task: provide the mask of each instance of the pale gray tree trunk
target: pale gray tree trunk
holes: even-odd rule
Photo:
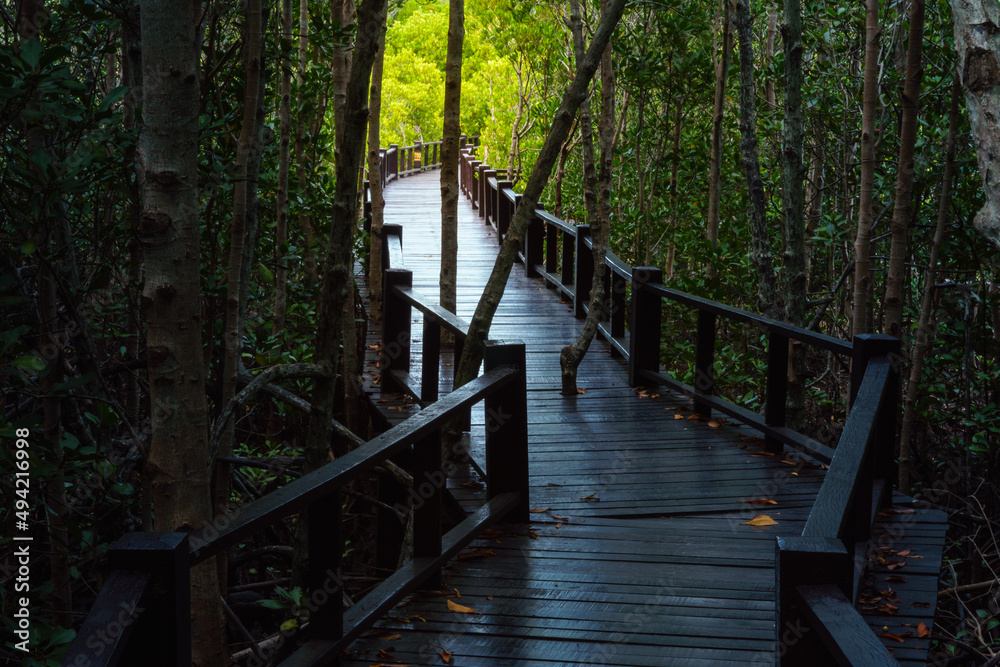
[[[725,92],[734,36],[732,26],[732,15],[734,11],[735,0],[720,0],[721,24],[720,28],[721,42],[719,55],[713,54],[715,62],[715,83],[711,140],[710,151],[708,213],[706,235],[713,248],[718,246],[721,192],[722,134],[725,105]],[[709,263],[708,271],[710,275],[714,275],[714,267]]]
[[[279,44],[280,61],[279,66],[280,78],[278,176],[276,202],[276,278],[272,325],[272,333],[277,334],[284,330],[284,326],[287,307],[287,284],[289,269],[287,260],[288,226],[288,198],[290,158],[291,112],[291,90],[292,68],[290,52],[294,38],[291,0],[281,0],[281,30],[282,38]]]
[[[952,0],[955,42],[958,58],[958,69],[960,73],[986,198],[986,203],[974,218],[974,226],[982,235],[996,245],[1000,247],[1000,86],[1000,7],[995,0]]]
[[[385,202],[380,174],[381,157],[380,140],[381,100],[386,26],[386,17],[383,15],[381,31],[372,70],[369,107],[368,146],[368,168],[371,202],[370,247],[369,256],[369,291],[370,295],[369,310],[371,319],[375,322],[382,322],[382,305],[383,301],[381,276],[383,271],[382,260],[383,227]]]
[[[201,3],[191,0],[160,1],[143,0],[141,7],[143,77],[143,124],[136,158],[143,175],[143,207],[138,230],[145,257],[144,303],[147,326],[146,348],[151,408],[151,442],[145,470],[151,485],[156,531],[189,531],[199,528],[211,519],[210,474],[207,407],[202,364],[198,176],[198,147],[199,75]],[[218,666],[225,663],[225,630],[214,561],[192,569],[193,664]]]

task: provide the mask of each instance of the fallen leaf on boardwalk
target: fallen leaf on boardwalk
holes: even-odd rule
[[[920,638],[926,638],[931,634],[925,623],[921,621],[917,626],[917,636]]]
[[[451,599],[447,600],[447,605],[450,611],[466,614],[479,614],[481,613],[469,607],[455,603]]]
[[[908,556],[910,552],[910,548],[905,550],[896,552],[896,555],[901,556]]]
[[[414,619],[418,620],[422,622],[426,622],[426,619],[423,617],[418,615],[414,615],[409,617],[411,621]]]
[[[577,391],[578,394],[585,394],[586,392],[587,391],[583,388],[578,387],[576,391]]]
[[[439,654],[443,662],[450,665],[452,654],[442,647],[438,646],[436,647],[441,649],[441,653]]]
[[[599,501],[599,498],[596,493],[591,494],[591,495],[578,498],[581,500],[590,500]]]
[[[778,505],[778,501],[768,498],[757,498],[753,499],[742,500],[738,502],[753,504],[756,505]]]
[[[905,577],[898,575],[890,575],[885,578],[885,582],[898,583],[907,583],[907,579]]]
[[[708,426],[714,428],[718,428],[721,426],[721,422],[718,420],[711,420],[708,422]]]
[[[376,657],[382,660],[397,661],[399,660],[396,657],[384,649],[381,649],[377,652]]]
[[[914,559],[921,559],[925,558],[921,555],[908,555],[905,557],[909,558]]]
[[[549,511],[550,509],[549,507],[546,507],[542,508],[533,508],[529,510],[532,513],[543,513]]]
[[[490,600],[490,602],[493,598],[493,596],[487,596],[487,600]]]
[[[461,594],[457,588],[453,588],[454,593],[456,598],[460,598],[462,597]]]
[[[372,344],[367,346],[368,349],[376,350],[380,347],[376,344]]]
[[[536,540],[540,539],[537,533],[537,530],[532,528],[533,529],[529,529],[528,534],[529,537]]]
[[[563,485],[556,483],[551,483],[551,482],[547,484],[547,486],[558,487]]]
[[[561,528],[563,524],[560,522],[555,524],[555,528]]]
[[[756,527],[769,526],[778,524],[779,523],[766,514],[760,514],[753,517],[749,522],[744,522],[740,525],[748,525]]]
[[[680,414],[675,414],[674,417],[675,420],[680,420],[684,419],[684,416]]]
[[[561,521],[569,522],[570,520],[568,517],[560,516],[552,514],[551,517],[556,520]]]
[[[472,559],[496,555],[494,551],[489,549],[476,549],[471,551],[460,553],[457,557],[458,560]]]
[[[905,641],[905,637],[912,636],[912,632],[909,631],[898,635],[887,632],[879,633],[878,636],[881,637],[894,640],[901,643]]]
[[[687,417],[688,420],[696,421],[700,421],[703,419],[702,416],[696,413],[694,413]]]
[[[465,482],[460,485],[466,488],[483,489],[485,485],[480,482],[471,481],[469,482]]]
[[[383,636],[377,638],[378,641],[393,641],[401,638],[403,636],[400,634],[391,634]]]

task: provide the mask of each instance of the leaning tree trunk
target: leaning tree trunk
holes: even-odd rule
[[[911,436],[925,355],[930,342],[934,292],[938,274],[937,265],[940,247],[947,231],[948,209],[953,177],[959,116],[960,86],[956,77],[953,85],[949,126],[935,234],[930,249],[922,296],[920,313],[911,358],[912,363],[906,389],[905,404],[900,433],[898,490],[908,493],[912,472]]]
[[[875,140],[876,113],[875,107],[878,96],[879,62],[879,0],[866,0],[866,31],[861,144],[860,198],[858,216],[858,225],[854,244],[855,256],[855,271],[852,314],[852,331],[855,336],[869,331],[868,314],[868,301],[871,290],[871,255],[870,238],[874,217],[873,205],[874,179],[876,165]]]
[[[382,254],[384,211],[385,205],[381,177],[380,131],[382,82],[385,45],[386,18],[384,15],[372,71],[369,107],[368,146],[368,171],[371,208],[369,266],[369,311],[371,319],[375,322],[382,322]]]
[[[534,167],[516,211],[470,325],[461,360],[456,371],[456,385],[460,386],[476,378],[482,360],[485,341],[527,226],[557,160],[560,149],[568,134],[577,111],[587,96],[589,84],[600,63],[603,51],[622,15],[627,0],[611,0],[594,34],[591,44],[570,85],[566,90]]]
[[[150,482],[157,531],[189,531],[200,527],[211,519],[210,478],[207,411],[202,364],[198,176],[199,71],[201,3],[190,0],[161,1],[143,0],[141,7],[143,77],[143,124],[137,155],[144,182],[143,207],[138,233],[145,254],[145,282],[143,294],[147,326],[146,344],[151,412],[151,439],[145,470]],[[197,665],[225,664],[225,630],[214,561],[192,569],[193,662]]]
[[[464,39],[464,0],[450,0],[448,40],[445,70],[445,95],[443,117],[443,137],[441,147],[441,160],[442,164],[440,180],[441,196],[441,252],[440,281],[440,305],[454,314],[456,307],[458,233],[459,163],[460,114],[462,73],[462,55]]]
[[[713,249],[718,246],[721,188],[722,140],[723,118],[725,106],[725,91],[734,37],[732,28],[733,0],[720,0],[722,19],[721,32],[722,38],[721,51],[715,63],[715,85],[710,153],[709,178],[708,215],[706,233],[707,238]],[[710,276],[715,274],[715,266],[709,262],[708,269]]]
[[[601,167],[603,181],[599,183],[595,159],[589,95],[582,104],[579,119],[583,144],[585,189],[591,195],[586,201],[592,244],[593,274],[587,314],[581,332],[576,340],[562,349],[560,355],[561,377],[561,392],[566,395],[575,395],[577,391],[577,371],[595,335],[603,315],[606,296],[605,277],[607,270],[605,262],[609,243],[610,167],[605,165],[605,160],[611,157],[613,134],[613,76],[611,72],[611,43],[609,42],[602,55],[602,114],[599,128],[602,148]],[[573,37],[576,62],[579,68],[585,56],[585,44],[578,0],[570,0],[570,26]]]
[[[973,221],[975,228],[986,238],[1000,247],[1000,86],[1000,9],[995,0],[951,0],[954,25],[954,37],[958,58],[958,67],[961,77],[986,198],[986,202]]]
[[[296,137],[294,149],[294,157],[297,183],[300,197],[308,187],[308,166],[306,162],[306,143],[310,120],[300,111],[296,117]],[[298,217],[299,226],[303,236],[303,255],[307,281],[310,287],[318,284],[319,278],[315,248],[315,236],[311,217],[305,210],[301,210]],[[309,21],[308,0],[300,0],[299,17],[299,31],[297,83],[299,88],[298,93],[298,104],[300,108],[305,104],[304,84],[308,61],[308,31]]]
[[[907,52],[906,75],[902,97],[902,114],[897,178],[892,225],[891,247],[886,284],[884,332],[899,339],[903,337],[903,306],[909,224],[912,213],[912,194],[914,175],[914,161],[916,136],[919,124],[919,99],[922,74],[922,46],[924,22],[924,0],[912,0],[910,8],[910,22]]]
[[[771,317],[779,318],[782,310],[778,297],[771,249],[766,220],[765,196],[759,161],[758,144],[756,133],[755,93],[752,38],[752,17],[746,0],[737,0],[735,21],[739,42],[740,64],[740,106],[741,158],[748,190],[749,202],[748,213],[750,224],[752,252],[751,259],[756,270],[758,281],[757,305],[761,312]]]

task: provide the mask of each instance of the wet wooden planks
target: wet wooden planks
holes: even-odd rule
[[[719,420],[708,423],[691,419],[690,401],[680,396],[627,387],[625,363],[597,340],[579,370],[580,395],[560,396],[559,350],[577,337],[580,327],[565,299],[524,276],[523,267],[515,265],[489,337],[524,340],[527,345],[531,504],[535,510],[531,526],[506,526],[471,545],[444,573],[445,589],[415,596],[393,611],[368,638],[355,643],[345,665],[440,664],[473,665],[723,665],[774,664],[774,537],[800,533],[822,479],[822,469],[797,455],[768,456],[754,431]],[[905,664],[924,664],[928,640],[916,637],[916,622],[931,623],[940,555],[943,516],[922,510],[912,513],[901,496],[895,512],[880,518],[878,527],[892,543],[887,549],[926,557],[906,559],[904,581],[884,579],[897,571],[875,570],[867,601],[892,588],[898,610],[890,615],[875,602],[862,608],[872,627],[904,638],[883,640]],[[387,190],[386,221],[403,223],[404,267],[413,271],[414,289],[436,299],[440,263],[438,171],[394,182]],[[470,319],[496,256],[497,238],[464,200],[460,205],[458,315]],[[376,383],[378,327],[371,328],[365,385],[383,427],[397,423],[420,408],[400,394],[380,394]],[[482,502],[482,481],[473,470],[448,481],[452,493],[468,510]],[[482,411],[473,411],[471,458],[482,467],[485,422]],[[413,375],[419,378],[422,320],[413,311]],[[447,352],[440,362],[441,392],[449,391],[454,361]],[[774,527],[756,528],[745,523],[762,512],[779,521]],[[458,613],[448,608],[449,599],[478,613]]]

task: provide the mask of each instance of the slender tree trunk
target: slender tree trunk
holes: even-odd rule
[[[440,279],[440,305],[452,313],[456,311],[458,232],[458,209],[459,187],[458,181],[462,64],[462,55],[464,39],[464,0],[449,0],[449,25],[445,75],[445,96],[443,116],[443,138],[441,148],[441,160],[442,164],[440,180],[441,196],[441,256]]]
[[[315,249],[315,238],[311,216],[303,209],[298,216],[299,226],[303,236],[303,253],[307,282],[311,285],[318,285],[319,279]],[[299,17],[298,68],[297,78],[299,101],[300,108],[305,102],[304,84],[308,61],[308,27],[309,23],[308,0],[300,0]],[[309,129],[309,119],[298,113],[296,120],[296,137],[294,150],[297,185],[300,195],[305,192],[308,186],[308,169],[306,153],[306,136]]]
[[[740,64],[740,122],[741,140],[740,145],[743,168],[748,190],[749,202],[748,214],[750,223],[752,249],[751,258],[757,273],[758,285],[757,305],[761,312],[771,317],[780,318],[782,309],[778,297],[768,230],[766,220],[765,195],[760,168],[756,130],[755,91],[752,38],[752,17],[746,0],[737,0],[735,21],[739,42]]]
[[[909,36],[907,50],[906,76],[902,98],[902,114],[900,134],[900,147],[892,224],[891,247],[886,286],[884,333],[899,338],[903,337],[903,309],[905,265],[908,245],[908,230],[912,213],[912,190],[914,175],[914,160],[916,136],[919,124],[919,99],[922,74],[922,48],[924,21],[924,0],[911,0]]]
[[[565,174],[565,167],[567,160],[573,149],[577,144],[579,140],[574,138],[578,126],[578,122],[576,119],[570,130],[566,139],[562,144],[558,158],[554,184],[553,185],[553,214],[557,217],[562,217],[562,185]]]
[[[775,48],[775,42],[777,31],[777,9],[773,6],[769,6],[768,11],[768,22],[765,43],[765,67],[769,71],[774,58]],[[765,79],[765,97],[770,111],[777,108],[775,89],[773,77],[769,75]]]
[[[145,255],[144,299],[147,327],[146,345],[151,409],[151,443],[145,467],[152,491],[156,530],[195,530],[211,518],[207,409],[201,354],[200,248],[198,190],[198,142],[199,72],[201,3],[186,0],[167,3],[145,0],[141,4],[143,77],[143,125],[137,157],[144,179],[143,208],[138,231]],[[225,634],[215,564],[210,562],[192,569],[193,665],[221,665],[225,663]]]
[[[122,37],[123,57],[123,80],[128,89],[123,101],[123,118],[126,129],[131,130],[137,125],[135,111],[142,108],[142,68],[139,9],[138,0],[130,0],[123,23]],[[136,361],[139,357],[140,316],[138,297],[131,290],[141,282],[141,249],[135,237],[142,206],[140,198],[141,190],[137,177],[134,183],[129,185],[129,228],[132,232],[129,247],[129,291],[125,361]],[[137,373],[128,373],[125,378],[125,397],[124,404],[127,420],[134,425],[139,421],[140,397]]]
[[[784,257],[785,278],[785,315],[788,322],[796,326],[805,326],[806,296],[806,249],[805,245],[804,196],[805,169],[803,160],[802,71],[802,21],[800,0],[784,0],[784,23],[782,34],[785,59],[785,83],[782,162],[783,204],[786,233],[786,247]],[[804,379],[805,367],[802,346],[791,344],[787,423],[794,428],[798,426],[804,406]]]
[[[483,353],[483,342],[486,338],[527,226],[557,160],[560,149],[568,134],[577,111],[587,96],[589,84],[600,63],[603,52],[624,11],[626,0],[611,0],[595,32],[589,48],[571,83],[565,92],[541,151],[525,187],[524,192],[472,320],[459,366],[456,370],[456,385],[461,386],[477,376]]]
[[[973,221],[974,227],[989,241],[1000,247],[1000,85],[1000,12],[994,0],[951,0],[954,23],[954,37],[958,58],[958,69],[961,75],[966,101],[986,202]]]
[[[249,0],[245,35],[246,51],[245,69],[246,73],[243,118],[237,145],[233,193],[234,210],[230,236],[230,247],[227,274],[227,290],[224,341],[224,355],[221,399],[219,409],[225,406],[235,394],[240,358],[244,318],[244,303],[243,294],[248,231],[251,226],[247,224],[251,196],[250,177],[252,154],[254,153],[261,79],[263,22],[261,0]],[[214,502],[216,512],[222,516],[228,509],[230,490],[231,464],[218,462],[215,469]],[[232,456],[234,431],[231,423],[219,446],[218,455],[224,457]],[[227,555],[221,554],[218,560],[220,579],[226,574]]]
[[[929,252],[928,266],[924,283],[919,320],[911,356],[912,363],[906,389],[906,396],[900,436],[898,489],[907,494],[913,475],[911,442],[915,411],[926,352],[930,344],[934,289],[938,278],[937,266],[940,247],[947,231],[948,209],[953,178],[959,117],[959,103],[961,89],[956,75],[953,85],[949,126],[935,234]]]
[[[721,187],[722,135],[726,85],[734,37],[732,27],[732,16],[734,9],[735,0],[720,0],[720,8],[722,17],[721,30],[721,52],[715,60],[715,85],[710,155],[707,238],[714,249],[718,246]],[[710,264],[707,269],[710,275],[715,275],[715,267]]]
[[[319,302],[315,362],[326,369],[330,378],[318,378],[315,384],[305,455],[307,470],[314,470],[327,462],[331,439],[336,383],[335,378],[340,362],[343,305],[347,292],[347,282],[353,279],[353,265],[351,239],[356,218],[358,178],[364,155],[364,140],[369,112],[367,104],[369,80],[381,29],[386,0],[363,0],[357,7],[358,31],[346,91],[343,140],[341,144],[341,157],[336,166],[336,190],[332,206],[331,231],[325,263],[321,298]]]
[[[371,319],[375,322],[382,322],[382,305],[383,301],[381,276],[383,271],[382,262],[383,227],[385,202],[382,187],[380,167],[381,163],[380,140],[381,100],[386,26],[386,17],[383,15],[380,35],[372,70],[369,107],[368,144],[368,168],[371,202],[371,212],[369,266],[369,289],[370,297],[369,310]]]
[[[561,350],[560,357],[562,394],[574,396],[577,392],[577,371],[597,331],[597,327],[605,313],[605,276],[607,269],[605,262],[608,247],[609,235],[610,165],[605,165],[605,159],[611,157],[613,134],[613,93],[614,79],[611,70],[611,45],[610,40],[602,55],[602,113],[599,131],[602,146],[601,165],[602,179],[599,184],[594,161],[594,150],[589,96],[583,101],[580,111],[580,125],[582,134],[586,187],[592,194],[587,203],[592,243],[593,271],[592,285],[589,297],[589,308],[581,332],[575,341]],[[576,62],[579,70],[585,56],[585,44],[578,0],[570,0],[570,26],[573,37]]]
[[[280,65],[280,90],[278,172],[276,203],[276,258],[277,270],[272,325],[272,334],[281,333],[284,329],[287,306],[287,284],[289,268],[287,259],[288,249],[288,196],[290,160],[291,110],[291,90],[292,66],[290,54],[294,38],[291,0],[281,0],[281,39],[279,43]]]
[[[868,304],[872,281],[870,236],[874,219],[873,203],[874,193],[874,178],[876,165],[875,142],[875,108],[878,96],[879,62],[879,0],[866,0],[866,28],[861,145],[861,168],[859,188],[860,194],[857,231],[854,244],[855,256],[855,270],[852,317],[852,331],[855,336],[870,331],[867,320]]]
[[[512,65],[518,80],[518,98],[516,116],[515,120],[512,126],[510,148],[508,155],[507,166],[507,180],[513,180],[513,176],[520,152],[520,131],[527,105],[525,85],[523,73],[523,68],[519,62],[514,62]]]

